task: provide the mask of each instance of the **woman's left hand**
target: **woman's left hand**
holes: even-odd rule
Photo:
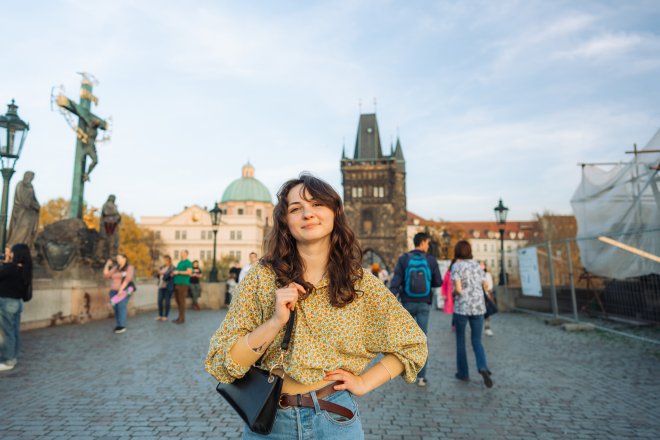
[[[356,376],[349,372],[341,369],[337,369],[333,371],[327,372],[324,378],[325,381],[333,381],[337,382],[333,387],[336,391],[342,390],[346,390],[357,396],[362,396],[369,392],[363,380],[360,376]]]

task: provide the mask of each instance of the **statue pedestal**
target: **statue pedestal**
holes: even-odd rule
[[[33,299],[25,304],[21,320],[21,330],[27,330],[67,324],[82,324],[95,320],[112,318],[115,314],[109,303],[109,281],[102,279],[98,281],[74,279],[35,279],[33,285]],[[156,311],[158,292],[156,279],[137,280],[137,292],[129,299],[128,311],[129,317],[139,313]],[[202,308],[216,310],[224,307],[226,284],[222,283],[202,283],[202,293],[199,303]],[[172,298],[170,317],[178,315],[176,301]],[[191,300],[187,298],[187,309],[191,308]]]

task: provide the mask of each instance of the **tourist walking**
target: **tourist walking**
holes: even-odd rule
[[[444,299],[444,303],[443,312],[453,316],[454,309],[453,290],[453,283],[451,279],[451,271],[457,259],[452,259],[449,267],[447,271],[444,276],[442,285],[441,290],[441,294]],[[455,324],[452,318],[452,330],[455,331]]]
[[[221,326],[212,338],[205,368],[222,383],[230,383],[243,376],[253,365],[267,371],[274,367],[284,377],[280,406],[270,435],[262,436],[245,427],[242,439],[265,438],[311,438],[362,439],[364,435],[354,395],[362,396],[401,374],[407,382],[413,382],[427,357],[426,339],[420,328],[380,281],[361,267],[362,252],[346,218],[340,196],[325,182],[308,174],[301,174],[299,178],[288,181],[279,190],[265,256],[237,287],[231,306]],[[283,359],[283,365],[278,362],[283,330],[292,315],[295,323],[290,347]],[[386,356],[367,369],[371,360],[382,353]]]
[[[471,246],[466,240],[460,240],[455,247],[455,255],[456,261],[451,271],[451,277],[454,284],[454,320],[456,327],[456,353],[457,369],[456,378],[465,381],[469,380],[469,375],[465,339],[467,325],[469,324],[471,333],[471,341],[476,360],[477,369],[483,378],[486,387],[490,388],[493,384],[487,363],[485,350],[482,344],[482,334],[486,309],[484,298],[485,276],[478,263],[473,259]]]
[[[190,260],[188,260],[188,250],[181,250],[181,260],[177,265],[176,269],[173,271],[174,279],[174,292],[178,310],[178,316],[174,323],[179,324],[185,323],[185,316],[186,302],[189,289],[193,266]]]
[[[389,287],[392,293],[398,295],[404,308],[410,313],[424,333],[428,336],[428,320],[433,298],[432,288],[442,286],[442,279],[436,259],[427,254],[430,243],[430,238],[429,234],[421,232],[414,235],[413,242],[415,248],[411,251],[400,256],[395,267],[394,273]],[[426,373],[427,365],[426,364],[418,374],[417,385],[423,387],[427,385]]]
[[[126,332],[126,325],[128,310],[128,305],[132,292],[129,287],[134,285],[134,267],[130,265],[127,256],[122,253],[118,253],[115,261],[108,259],[103,272],[104,277],[111,280],[109,298],[115,314],[116,326],[113,333],[119,334]]]
[[[258,256],[256,252],[251,252],[249,255],[249,262],[241,269],[238,280],[239,283],[243,281],[243,280],[247,275],[250,270],[257,264],[258,260]]]
[[[236,280],[238,275],[234,272],[230,272],[228,280],[226,282],[226,286],[225,305],[229,305],[230,304],[234,294],[235,289],[238,284]]]
[[[484,291],[491,301],[495,302],[494,291],[494,285],[493,278],[491,274],[488,270],[487,265],[485,261],[481,261],[480,266],[484,273],[485,280]],[[491,317],[487,317],[489,318],[485,318],[484,331],[485,335],[490,337],[494,335],[492,328],[491,321]]]
[[[200,307],[198,303],[202,290],[201,282],[201,278],[203,277],[202,271],[199,265],[198,259],[193,261],[192,271],[190,279],[190,292],[192,299],[192,310],[200,310]]]
[[[169,316],[171,301],[174,289],[173,272],[175,268],[169,255],[165,255],[163,258],[163,265],[159,268],[158,302],[158,316],[155,320],[162,321],[167,321]]]
[[[388,285],[390,278],[388,271],[383,267],[381,267],[379,263],[373,263],[371,271],[376,277],[382,281],[385,286],[389,286]]]
[[[5,252],[5,259],[0,267],[0,371],[12,370],[17,365],[20,348],[20,323],[23,304],[32,298],[32,262],[29,247],[23,243],[18,243]]]

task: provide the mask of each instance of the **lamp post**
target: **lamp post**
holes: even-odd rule
[[[217,235],[220,223],[222,212],[218,207],[216,202],[213,208],[209,212],[211,216],[212,228],[214,236],[213,247],[213,260],[212,269],[210,273],[209,280],[211,282],[218,282],[218,275],[216,263],[216,255]]]
[[[0,129],[4,129],[5,134],[0,133],[0,162],[3,181],[3,187],[2,198],[0,208],[0,238],[2,247],[0,248],[3,252],[6,245],[8,208],[9,183],[14,171],[15,164],[21,153],[29,128],[29,124],[18,117],[17,110],[18,107],[13,99],[12,100],[5,115],[0,115]]]
[[[451,235],[446,231],[448,230],[444,229],[442,234],[442,238],[445,245],[445,259],[448,260],[449,258],[449,250],[451,239]]]
[[[501,198],[498,205],[494,208],[497,224],[500,225],[499,232],[500,232],[501,250],[500,276],[499,281],[499,285],[503,285],[506,286],[506,274],[505,269],[504,246],[504,236],[506,220],[509,208],[504,205]]]

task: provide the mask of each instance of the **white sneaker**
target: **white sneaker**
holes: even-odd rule
[[[489,336],[493,336],[493,333],[491,329],[486,329],[485,331],[485,335]]]
[[[0,371],[7,371],[11,370],[15,367],[15,363],[14,365],[10,365],[7,363],[0,363]]]
[[[419,378],[417,382],[417,385],[420,387],[425,387],[427,386],[427,382],[425,378]]]

